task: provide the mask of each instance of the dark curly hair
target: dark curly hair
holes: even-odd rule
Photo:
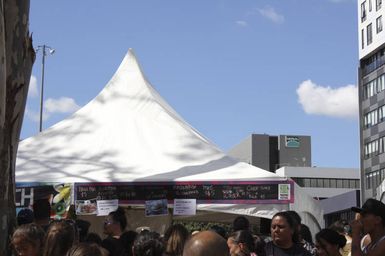
[[[273,219],[278,216],[284,218],[288,224],[291,230],[293,231],[292,240],[293,243],[298,243],[299,241],[299,233],[297,220],[294,217],[293,219],[292,213],[288,212],[289,211],[285,211],[283,212],[279,212],[274,215],[272,219]]]
[[[139,256],[162,256],[164,251],[164,246],[162,242],[158,233],[145,230],[144,229],[137,237],[134,243],[133,248],[134,255]]]
[[[114,211],[109,213],[109,216],[111,216],[113,221],[116,223],[119,223],[121,230],[124,231],[127,225],[127,220],[126,218],[124,209],[122,207],[118,207],[118,209]]]
[[[321,247],[325,248],[325,246],[322,240],[326,241],[326,242],[334,245],[338,245],[339,248],[343,248],[345,245],[347,240],[346,240],[345,236],[340,234],[337,231],[327,228],[322,230],[316,234],[315,238],[317,242],[318,243],[322,246]]]

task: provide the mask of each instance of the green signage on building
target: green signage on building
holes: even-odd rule
[[[287,147],[292,148],[296,148],[300,147],[300,142],[299,137],[293,136],[286,136],[285,141],[286,148]]]

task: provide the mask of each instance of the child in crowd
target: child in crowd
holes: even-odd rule
[[[13,248],[16,255],[41,256],[42,254],[44,237],[45,235],[44,230],[39,226],[33,223],[25,224],[18,227],[13,234],[11,240],[11,244]]]

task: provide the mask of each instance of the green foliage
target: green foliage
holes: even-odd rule
[[[185,226],[190,233],[191,233],[194,231],[199,231],[210,230],[214,225],[222,227],[226,230],[227,235],[231,233],[231,224],[226,223],[208,222],[189,221],[173,220],[173,223],[171,224],[181,224]]]
[[[186,220],[174,220],[173,219],[172,224],[181,224],[185,226],[187,230],[191,233],[195,231],[200,231],[209,230],[214,226],[219,226],[225,229],[227,236],[231,234],[233,232],[232,229],[232,224],[230,223],[207,222],[192,221]],[[251,225],[251,232],[254,234],[260,234],[259,226],[255,225]]]

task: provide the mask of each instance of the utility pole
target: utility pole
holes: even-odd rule
[[[39,132],[43,131],[42,130],[43,114],[44,94],[44,81],[45,63],[45,57],[47,54],[47,50],[50,55],[54,54],[55,51],[56,50],[46,45],[41,45],[37,47],[36,52],[37,52],[40,50],[42,50],[42,59],[41,80],[40,99],[40,115],[39,128]]]

